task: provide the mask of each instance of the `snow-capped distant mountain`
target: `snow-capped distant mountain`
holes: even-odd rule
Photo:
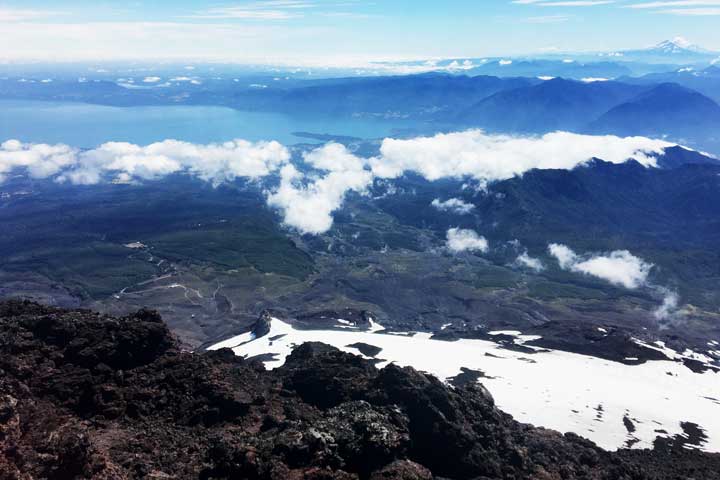
[[[646,49],[622,51],[622,55],[625,60],[638,61],[653,63],[689,63],[708,62],[717,57],[718,53],[707,50],[690,42],[686,39],[682,37],[676,37],[670,40],[666,40]]]
[[[720,63],[720,52],[704,48],[678,36],[645,48],[599,52],[575,52],[571,51],[538,53],[505,57],[429,59],[403,62],[377,62],[378,71],[387,74],[399,74],[439,72],[468,75],[489,75],[503,77],[524,77],[547,76],[580,79],[588,77],[600,77],[615,78],[631,75],[643,75],[651,73],[663,73],[671,70],[674,65],[691,66],[710,65]]]
[[[683,37],[675,37],[674,39],[661,42],[655,46],[647,50],[654,51],[670,54],[681,54],[689,52],[700,53],[710,53],[701,47],[690,42]]]

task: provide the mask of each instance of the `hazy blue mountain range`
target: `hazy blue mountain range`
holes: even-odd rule
[[[665,134],[689,138],[699,138],[704,135],[717,138],[720,127],[720,105],[711,99],[697,92],[673,83],[666,83],[660,85],[610,109],[591,124],[590,129],[598,132],[625,135],[630,133],[648,136],[661,136]]]
[[[720,66],[716,65],[712,65],[705,68],[684,67],[665,72],[648,74],[640,77],[623,77],[617,80],[627,83],[641,84],[650,85],[662,83],[675,83],[695,90],[711,98],[717,102],[720,102]]]
[[[478,76],[474,77],[428,74],[408,77],[389,77],[374,79],[367,79],[295,89],[282,97],[281,108],[291,111],[310,111],[314,113],[363,115],[368,114],[432,117],[451,115],[458,106],[474,98],[483,98],[503,90],[524,87],[534,84],[535,80],[524,78],[502,78],[487,76]]]
[[[628,75],[635,75],[646,70],[642,65],[630,64],[614,61],[596,61],[588,62],[571,58],[547,59],[520,59],[508,60],[500,59],[488,61],[463,73],[470,75],[522,76],[532,77],[537,76],[545,77],[550,76],[574,79],[593,78],[615,78]]]
[[[637,77],[624,76],[620,81],[605,81],[601,78],[587,78],[583,81],[560,78],[473,76],[445,73],[376,77],[351,77],[307,80],[252,77],[242,79],[177,77],[150,77],[115,80],[61,80],[14,78],[0,79],[0,98],[79,102],[117,106],[156,105],[214,105],[249,111],[278,112],[298,117],[396,119],[424,122],[426,131],[471,127],[506,133],[541,133],[557,130],[614,134],[622,136],[640,135],[659,136],[711,152],[720,152],[718,133],[718,105],[714,99],[720,95],[720,77],[717,66],[706,66],[699,70],[689,68]],[[310,133],[331,134],[342,132],[324,131]],[[574,62],[560,64],[572,66]]]
[[[644,91],[647,87],[637,86],[614,82],[598,82],[586,83],[558,78],[532,86],[502,91],[484,99],[459,114],[458,121],[498,131],[541,132],[557,130],[578,130],[588,123],[588,119],[595,118]]]

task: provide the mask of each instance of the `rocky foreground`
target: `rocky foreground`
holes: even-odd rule
[[[86,311],[59,310],[25,302],[0,302],[0,479],[130,478],[337,479],[634,479],[720,479],[720,456],[687,450],[680,441],[658,441],[653,451],[605,452],[583,438],[518,423],[495,407],[491,395],[478,383],[454,388],[412,369],[389,366],[379,371],[367,361],[320,344],[306,344],[296,349],[282,368],[267,372],[259,362],[240,359],[227,350],[203,354],[183,353],[158,315],[146,310],[125,318],[113,318]]]

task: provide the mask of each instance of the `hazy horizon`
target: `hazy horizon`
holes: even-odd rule
[[[0,60],[14,62],[47,61],[51,62],[159,60],[172,61],[222,61],[245,64],[353,66],[373,61],[531,55],[553,52],[598,52],[645,48],[671,38],[682,37],[709,50],[720,51],[720,39],[715,33],[720,11],[720,2],[714,0],[670,1],[612,0],[570,1],[527,0],[493,0],[481,3],[462,0],[440,5],[433,2],[397,0],[382,2],[335,0],[265,0],[209,3],[190,0],[175,2],[162,1],[133,3],[72,1],[62,3],[31,0],[0,2],[0,32],[5,40],[0,52]]]

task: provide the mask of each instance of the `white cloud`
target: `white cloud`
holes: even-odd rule
[[[562,269],[569,269],[572,265],[576,263],[577,259],[577,254],[568,247],[564,245],[560,244],[553,244],[555,243],[549,245],[549,250],[550,254],[556,258],[559,264]]]
[[[61,175],[58,180],[82,184],[97,183],[103,179],[105,175],[115,175],[126,174],[133,178],[145,180],[156,179],[172,173],[185,172],[216,184],[240,177],[259,178],[276,171],[290,159],[290,154],[286,147],[277,142],[258,142],[254,143],[243,140],[237,140],[216,144],[201,145],[173,140],[166,140],[145,146],[140,146],[123,142],[109,142],[97,148],[76,154],[75,166]]]
[[[400,140],[388,138],[383,141],[378,156],[368,159],[358,157],[339,144],[331,143],[306,153],[303,160],[315,173],[307,176],[296,169],[284,169],[279,189],[269,194],[267,201],[284,212],[286,223],[308,233],[321,233],[332,226],[332,213],[341,206],[348,191],[364,192],[374,179],[392,179],[412,171],[431,181],[452,177],[469,179],[481,185],[519,175],[531,169],[571,169],[595,157],[618,164],[632,158],[647,166],[657,165],[654,156],[673,144],[641,137],[591,136],[557,132],[538,137],[516,137],[504,135],[489,135],[477,130]],[[228,142],[204,145],[172,140],[167,140],[143,146],[122,142],[109,142],[91,150],[81,151],[65,145],[23,144],[17,141],[5,142],[0,149],[0,182],[9,174],[16,170],[37,178],[55,177],[59,181],[80,184],[92,184],[113,179],[120,182],[155,179],[174,173],[185,173],[216,184],[242,177],[256,179],[278,172],[291,161],[289,149],[277,142],[251,142],[238,139]],[[432,204],[435,208],[462,213],[468,213],[473,206],[458,199],[437,200]],[[317,171],[327,173],[318,178]]]
[[[314,1],[296,0],[266,0],[252,2],[239,6],[214,7],[191,16],[191,18],[224,19],[267,20],[286,20],[301,17],[303,16],[302,10],[313,8],[318,6]]]
[[[613,284],[622,286],[629,289],[634,289],[647,285],[647,279],[653,264],[648,263],[633,255],[628,250],[618,250],[605,255],[597,254],[579,256],[567,246],[560,244],[549,244],[549,253],[556,258],[561,268],[564,269],[597,277]]]
[[[341,207],[347,193],[351,191],[364,192],[373,180],[372,172],[365,169],[364,162],[347,151],[345,147],[339,144],[332,143],[312,151],[304,156],[305,162],[317,169],[330,172],[323,176],[305,183],[306,177],[292,165],[287,165],[281,169],[281,182],[279,188],[268,195],[268,204],[283,211],[284,223],[298,229],[301,233],[316,234],[322,233],[330,229],[333,223],[333,212]]]
[[[126,175],[130,178],[146,180],[154,179],[178,172],[185,172],[216,184],[240,177],[259,178],[276,171],[291,158],[288,149],[277,142],[260,142],[254,143],[243,140],[236,140],[219,144],[200,145],[173,140],[168,140],[143,146],[122,142],[109,142],[94,149],[83,151],[64,145],[26,144],[13,139],[0,144],[0,181],[9,174],[14,172],[25,173],[34,178],[54,177],[58,180],[79,184],[93,184],[106,180],[108,176]]]
[[[604,254],[591,254],[579,255],[565,245],[559,244],[550,244],[548,248],[551,255],[555,258],[562,269],[596,277],[617,285],[630,289],[644,287],[655,292],[663,298],[662,304],[655,309],[652,313],[657,320],[668,321],[679,319],[684,314],[680,306],[680,298],[677,293],[663,286],[657,285],[648,281],[649,274],[654,265],[649,263],[625,250],[619,250]]]
[[[191,172],[200,178],[217,184],[226,181],[231,181],[238,177],[258,178],[266,176],[274,172],[290,160],[290,153],[288,149],[277,141],[264,142],[250,142],[245,140],[238,139],[220,144],[199,145],[171,140],[155,144],[162,152],[179,158],[183,164],[188,165]]]
[[[344,145],[336,143],[329,143],[319,148],[315,149],[304,155],[305,162],[320,170],[331,171],[355,171],[364,169],[366,163],[362,159],[349,152]]]
[[[510,3],[541,6],[542,7],[585,7],[612,4],[616,2],[616,0],[581,0],[559,1],[537,0],[514,0]]]
[[[675,9],[669,9],[659,10],[658,13],[668,14],[672,15],[681,16],[720,16],[720,8],[707,7],[705,8],[697,8]]]
[[[549,133],[540,137],[522,137],[503,135],[489,135],[479,130],[464,131],[410,139],[397,139],[387,138],[381,143],[380,156],[369,160],[374,174],[382,178],[396,178],[407,172],[416,172],[431,181],[452,177],[468,177],[489,181],[508,179],[534,168],[543,169],[571,169],[596,157],[612,163],[622,163],[632,158],[646,166],[656,166],[656,161],[653,155],[662,153],[665,148],[674,144],[642,137],[593,136],[562,132]]]
[[[720,6],[720,1],[716,0],[670,0],[666,1],[658,1],[635,3],[623,6],[623,8],[640,9],[649,9],[669,7],[684,7]],[[681,46],[689,46],[688,43],[679,43]],[[677,37],[678,39],[685,40],[681,37]]]
[[[549,1],[537,3],[537,5],[545,7],[586,7],[604,5],[611,4],[615,3],[615,0],[573,0],[569,1]]]
[[[519,255],[516,260],[516,264],[521,267],[527,268],[536,272],[543,271],[545,268],[541,260],[530,256],[527,251]]]
[[[488,242],[485,237],[478,235],[474,230],[456,228],[452,228],[447,231],[447,240],[446,245],[449,250],[457,253],[465,251],[479,251],[483,253],[487,252],[489,248]]]
[[[16,170],[24,170],[31,178],[46,178],[55,175],[76,162],[77,150],[65,145],[25,144],[15,140],[8,140],[0,145],[0,182],[4,181],[6,176]]]
[[[634,289],[640,287],[646,283],[649,272],[653,265],[645,262],[641,259],[633,255],[629,251],[623,250],[611,252],[608,256],[599,256],[588,259],[573,266],[574,270],[598,277],[617,285],[621,285],[629,289]]]
[[[475,208],[473,204],[467,203],[461,199],[457,198],[452,198],[444,201],[442,201],[439,199],[435,199],[430,203],[433,207],[441,211],[448,211],[459,214],[468,214]]]
[[[679,295],[675,292],[663,287],[659,287],[658,290],[664,295],[663,302],[653,313],[657,320],[671,320],[676,318],[681,315],[679,308]]]
[[[80,151],[64,145],[26,144],[11,139],[0,146],[0,182],[10,173],[20,169],[35,178],[47,178],[53,176],[60,182],[89,185],[112,179],[124,183],[136,180],[153,180],[175,173],[185,173],[216,184],[242,177],[256,179],[281,171],[281,181],[278,189],[268,194],[268,204],[283,210],[285,223],[305,233],[321,233],[331,228],[333,212],[340,207],[348,191],[364,191],[373,179],[372,173],[365,168],[365,161],[351,154],[343,145],[332,143],[305,154],[304,160],[311,168],[328,173],[319,178],[307,178],[289,163],[290,151],[278,142],[252,142],[236,140],[219,144],[200,145],[173,140],[168,140],[143,146],[122,142],[109,142],[91,150]]]

